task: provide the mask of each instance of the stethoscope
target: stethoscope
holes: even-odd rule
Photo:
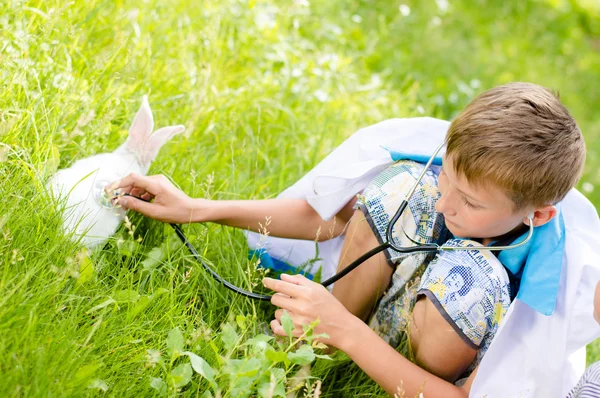
[[[394,243],[393,234],[394,227],[404,212],[411,198],[437,155],[446,143],[442,143],[434,152],[426,164],[413,186],[403,200],[387,227],[385,242],[365,253],[345,268],[320,284],[326,287],[334,283],[345,276],[364,262],[378,253],[390,248],[402,254],[392,259],[415,253],[466,250],[477,250],[500,251],[513,249],[527,244],[533,236],[533,214],[528,215],[529,223],[529,230],[525,239],[517,243],[506,246],[490,246],[460,247],[441,245],[434,243],[421,244],[409,237],[403,229],[405,235],[415,246],[400,246]],[[232,291],[247,297],[259,300],[270,301],[273,296],[250,292],[231,283],[222,277],[207,264],[186,237],[180,225],[170,223],[176,234],[189,251],[196,261],[200,263],[211,275],[216,280]],[[106,196],[102,188],[99,203],[106,208],[112,208],[111,199]],[[133,195],[116,193],[116,195],[129,196]],[[140,200],[144,199],[134,197]]]

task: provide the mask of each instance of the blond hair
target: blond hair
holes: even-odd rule
[[[460,173],[471,183],[478,185],[492,184],[503,190],[515,204],[515,211],[530,206],[538,207],[559,202],[577,182],[581,175],[585,161],[585,144],[580,129],[559,98],[546,88],[531,83],[511,83],[485,91],[470,103],[452,122],[446,136],[447,149],[446,153],[453,161],[455,172]]]

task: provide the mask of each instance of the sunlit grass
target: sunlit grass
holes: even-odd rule
[[[534,81],[557,90],[583,129],[588,145],[588,164],[580,187],[596,205],[600,203],[598,83],[600,75],[599,29],[596,8],[575,7],[576,2],[548,2],[442,1],[302,1],[280,2],[250,1],[119,1],[93,0],[84,2],[14,1],[0,3],[0,198],[0,353],[0,396],[100,394],[104,389],[113,396],[152,395],[151,379],[165,376],[148,358],[148,350],[166,351],[167,334],[178,326],[190,348],[216,366],[216,355],[208,340],[220,341],[220,325],[244,314],[254,321],[246,332],[247,337],[267,331],[272,312],[271,306],[250,301],[223,289],[189,259],[167,226],[134,215],[131,220],[137,227],[133,239],[123,227],[103,249],[88,256],[60,232],[60,216],[44,193],[45,180],[58,168],[95,153],[113,150],[122,142],[143,94],[148,94],[157,125],[185,124],[187,132],[165,145],[150,172],[167,174],[189,195],[223,199],[272,197],[295,181],[356,129],[387,118],[427,115],[450,119],[476,94],[492,86],[514,80]],[[185,227],[188,233],[222,274],[250,289],[260,279],[249,262],[242,233],[215,225]],[[340,360],[316,364],[324,396],[375,396],[383,393],[354,366]],[[181,392],[196,396],[209,386],[197,374]],[[597,346],[592,346],[589,361],[600,359]]]

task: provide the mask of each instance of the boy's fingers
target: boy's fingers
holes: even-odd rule
[[[264,278],[263,281],[264,286],[270,289],[279,293],[282,293],[290,297],[297,297],[301,294],[302,288],[296,284],[292,283],[282,280],[278,280],[270,278]]]
[[[120,180],[108,185],[109,192],[119,188],[129,187],[142,188],[147,191],[152,192],[156,190],[156,182],[150,177],[140,175],[136,173],[131,173]]]
[[[277,293],[272,296],[271,301],[272,304],[283,309],[285,309],[289,311],[291,310],[293,312],[295,305],[294,299],[286,296],[286,295],[279,293]]]
[[[279,310],[276,310],[274,315],[277,320],[280,321],[282,316],[286,310],[281,309],[277,309]],[[287,310],[288,314],[290,314],[291,315],[289,310],[288,312]]]
[[[270,322],[270,324],[271,328],[274,333],[279,336],[286,336],[286,335],[285,331],[282,326],[278,320],[275,319]]]
[[[287,336],[287,335],[284,329],[281,324],[278,320],[274,319],[270,323],[271,328],[276,335],[281,336]],[[296,337],[300,337],[303,333],[302,329],[295,328],[292,333],[292,335]]]
[[[151,201],[155,196],[153,194],[146,192],[140,197],[146,201]]]
[[[121,197],[117,199],[117,203],[122,206],[126,210],[132,210],[143,214],[149,216],[153,216],[154,205],[150,203],[143,201],[131,196],[126,197]]]
[[[303,275],[301,274],[290,275],[288,274],[281,274],[281,276],[280,276],[283,281],[302,286],[304,286],[310,283],[311,281]]]
[[[141,197],[147,192],[146,190],[142,188],[134,187],[129,194],[136,197],[140,198]]]

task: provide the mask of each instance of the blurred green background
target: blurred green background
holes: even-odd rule
[[[230,294],[193,266],[173,241],[170,230],[135,216],[137,242],[122,227],[103,251],[88,255],[61,234],[59,214],[48,202],[42,188],[48,176],[79,158],[116,148],[123,140],[143,94],[149,94],[157,126],[184,123],[187,132],[164,147],[150,172],[167,174],[192,196],[227,199],[272,197],[291,184],[358,128],[389,118],[427,115],[450,120],[479,92],[509,81],[530,81],[557,90],[584,132],[588,148],[586,171],[578,187],[597,207],[600,203],[600,95],[600,2],[593,0],[424,0],[420,1],[316,0],[271,1],[249,0],[162,1],[92,0],[84,2],[7,0],[0,4],[0,194],[4,200],[0,212],[0,364],[2,395],[146,395],[158,392],[149,385],[149,378],[163,373],[147,359],[147,349],[164,350],[165,336],[175,325],[183,330],[188,345],[212,362],[214,357],[205,336],[218,337],[221,323],[239,314],[252,314],[256,322],[246,336],[262,331],[273,310]],[[222,274],[248,287],[259,280],[246,257],[244,238],[240,232],[212,225],[190,227],[190,232]],[[322,372],[324,396],[378,395],[382,392],[366,384],[354,367],[342,381],[333,373]],[[207,387],[198,377],[184,390],[170,389],[169,394],[198,395]],[[600,360],[600,343],[588,346],[588,361]],[[109,297],[119,303],[98,309]],[[89,261],[94,272],[82,270]]]

